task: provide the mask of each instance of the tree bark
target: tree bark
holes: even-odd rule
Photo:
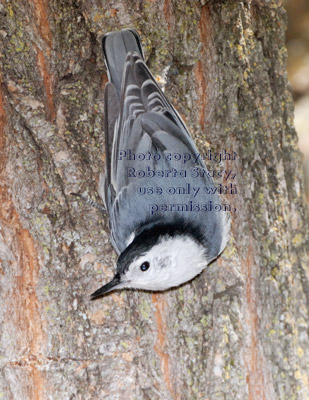
[[[308,219],[303,193],[301,164],[293,122],[293,106],[286,75],[286,50],[284,41],[286,14],[279,0],[162,1],[38,0],[19,2],[8,0],[0,4],[1,29],[0,162],[0,299],[0,399],[152,399],[251,400],[308,399],[309,332]],[[165,92],[185,120],[201,151],[236,151],[237,159],[219,164],[207,162],[209,169],[231,169],[238,194],[226,194],[226,200],[233,206],[231,239],[223,255],[196,279],[180,288],[154,294],[138,291],[115,292],[99,301],[89,302],[89,295],[113,275],[116,256],[109,242],[108,220],[100,212],[70,197],[71,192],[87,193],[96,201],[98,174],[104,170],[103,88],[107,80],[99,39],[104,32],[135,26],[143,39],[147,62],[153,72],[162,75],[165,67],[169,66]]]

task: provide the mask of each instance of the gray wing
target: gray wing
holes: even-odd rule
[[[184,124],[178,114],[168,101],[141,58],[135,54],[129,54],[126,61],[124,79],[118,117],[108,116],[109,121],[115,121],[114,126],[107,128],[114,130],[113,137],[113,143],[110,160],[110,177],[104,184],[105,199],[110,218],[111,238],[116,251],[120,253],[126,248],[130,237],[141,226],[161,219],[165,222],[173,222],[179,217],[188,224],[198,224],[205,233],[204,242],[205,246],[213,248],[208,259],[215,258],[223,245],[224,228],[226,224],[224,213],[193,211],[184,212],[179,205],[186,204],[198,205],[207,204],[210,200],[214,204],[221,204],[218,194],[208,194],[203,191],[203,187],[213,187],[213,180],[206,174],[202,177],[191,178],[191,170],[195,167],[206,168],[200,159],[197,164],[188,163],[184,166],[180,161],[168,160],[168,153],[191,154],[193,159],[198,152],[193,141]],[[159,171],[185,170],[187,175],[185,178],[181,176],[147,177],[129,176],[128,171],[144,171],[147,167],[155,173]],[[119,159],[119,151],[130,151],[135,154],[157,153],[161,160],[137,160]],[[168,194],[170,188],[188,188],[188,185],[200,188],[198,193],[193,197],[193,193]],[[138,188],[160,188],[163,194],[141,194]],[[174,210],[164,211],[165,205],[169,207],[175,205]],[[109,90],[108,95],[114,96],[115,92]],[[153,212],[157,205],[158,211]]]
[[[119,152],[131,150],[134,153],[140,153],[144,154],[148,151],[155,151],[156,146],[151,137],[153,133],[162,130],[168,133],[171,138],[177,139],[184,144],[188,151],[197,152],[193,141],[178,114],[168,101],[156,82],[142,59],[136,54],[129,54],[126,61],[120,108],[120,116],[115,127],[117,130],[113,144],[112,157],[111,161],[112,167],[111,183],[117,194],[128,182],[125,173],[127,166],[124,160],[119,160]],[[143,160],[139,165],[143,167]],[[138,161],[134,164],[138,167]]]
[[[154,123],[156,122],[156,112],[167,117],[164,124],[165,128],[170,130],[170,134],[185,142],[191,151],[196,151],[194,144],[184,124],[176,111],[168,101],[140,56],[135,53],[128,53],[125,64],[122,90],[120,94],[116,87],[111,81],[106,85],[104,98],[105,104],[105,136],[106,158],[106,174],[100,176],[99,192],[108,210],[114,199],[114,194],[119,192],[128,182],[125,173],[127,167],[123,161],[118,159],[119,151],[126,151],[130,150],[135,153],[140,153],[144,154],[148,151],[154,150],[151,138],[143,128],[153,132],[158,130]],[[152,112],[153,121],[148,120],[147,112]],[[138,166],[143,167],[142,162]],[[180,132],[178,126],[182,127]],[[156,140],[156,134],[153,139]],[[112,188],[108,189],[111,184]]]

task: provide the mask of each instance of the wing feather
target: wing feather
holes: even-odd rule
[[[209,200],[215,202],[220,200],[218,194],[203,194],[202,189],[194,199],[191,194],[181,194],[167,198],[157,194],[149,196],[143,196],[138,193],[138,187],[160,187],[163,193],[167,193],[169,187],[181,187],[192,181],[170,176],[163,180],[155,176],[151,178],[146,176],[142,178],[128,176],[128,168],[132,167],[136,171],[140,169],[144,170],[147,165],[151,170],[179,168],[181,164],[176,160],[168,160],[167,153],[189,153],[193,158],[199,153],[188,131],[178,113],[167,99],[140,56],[134,53],[128,53],[125,64],[120,97],[114,112],[109,107],[110,117],[113,122],[113,142],[110,160],[110,180],[108,186],[105,182],[104,191],[109,213],[112,239],[113,245],[119,254],[125,249],[127,240],[140,226],[151,222],[153,218],[172,221],[181,215],[188,223],[196,223],[200,225],[205,225],[205,242],[216,241],[218,249],[213,245],[213,254],[218,253],[222,240],[222,232],[224,232],[225,217],[219,213],[205,213],[202,219],[199,212],[183,213],[176,210],[168,213],[160,213],[153,216],[149,212],[151,206],[168,201],[177,204],[187,204],[190,200],[200,204]],[[146,161],[140,160],[118,159],[119,151],[130,151],[135,154],[157,153],[161,156],[159,164],[152,159]],[[194,184],[198,187],[213,185],[212,179],[206,175],[195,180]],[[203,162],[199,161],[197,165],[206,168]],[[111,137],[111,129],[108,124],[108,136]],[[108,89],[114,97],[116,90]],[[187,164],[186,168],[187,172],[193,165]],[[115,112],[119,113],[115,122]]]

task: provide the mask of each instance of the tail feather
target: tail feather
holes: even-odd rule
[[[102,43],[103,51],[110,81],[114,84],[117,92],[120,97],[122,80],[123,76],[123,72],[125,65],[128,52],[134,52],[138,54],[144,60],[143,52],[139,36],[136,31],[129,29],[124,30],[115,32],[111,32],[107,34],[103,37]]]

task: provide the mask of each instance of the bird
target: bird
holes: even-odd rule
[[[191,280],[202,272],[212,260],[216,259],[224,249],[229,239],[230,222],[229,213],[224,207],[216,190],[202,190],[206,188],[214,188],[214,183],[198,150],[185,124],[177,111],[167,98],[146,64],[139,34],[133,28],[106,33],[102,40],[103,55],[107,70],[108,79],[104,93],[105,173],[100,173],[98,190],[109,218],[110,240],[118,256],[115,275],[112,280],[94,292],[91,296],[93,300],[114,290],[127,289],[139,289],[153,292],[166,290],[180,285]]]

